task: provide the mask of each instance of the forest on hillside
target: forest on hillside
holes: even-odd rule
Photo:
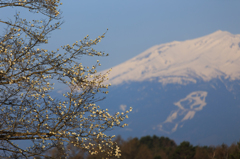
[[[195,146],[191,145],[189,141],[184,141],[178,145],[172,140],[167,137],[160,137],[153,135],[155,136],[146,136],[139,138],[141,139],[135,138],[130,138],[126,141],[121,138],[121,136],[117,136],[115,140],[120,147],[121,153],[121,159],[240,159],[240,141],[229,146],[225,144],[220,145],[216,146]],[[72,145],[67,145],[68,152],[67,153],[70,159],[95,159],[110,158],[104,153],[99,153],[96,155],[90,155],[85,151],[77,148]],[[55,148],[48,152],[48,155],[54,158],[60,158],[59,154],[60,147],[59,149]]]

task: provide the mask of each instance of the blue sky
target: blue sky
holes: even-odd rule
[[[70,43],[82,38],[86,35],[89,34],[92,39],[104,32],[109,28],[105,38],[95,48],[110,54],[110,56],[105,58],[98,58],[102,64],[99,70],[110,68],[127,60],[139,54],[145,50],[157,44],[169,42],[176,40],[181,41],[199,37],[212,33],[220,29],[221,30],[228,31],[234,34],[240,34],[240,1],[235,1],[213,0],[212,1],[204,0],[188,1],[190,0],[171,0],[167,1],[155,0],[89,0],[85,1],[75,1],[74,4],[63,1],[62,9],[65,23],[62,27],[62,30],[57,32],[57,42]],[[90,57],[82,59],[87,61]],[[64,35],[64,42],[61,40]],[[88,63],[92,66],[92,61]]]
[[[61,7],[63,14],[63,20],[66,22],[60,27],[63,29],[53,32],[51,35],[48,46],[43,46],[50,50],[54,50],[65,44],[71,44],[78,40],[82,40],[87,34],[93,39],[105,32],[108,29],[106,36],[95,48],[100,51],[103,51],[111,55],[108,57],[100,57],[96,58],[88,57],[83,57],[81,62],[86,65],[92,66],[98,58],[103,65],[97,69],[100,71],[104,69],[110,68],[127,60],[139,54],[145,50],[153,46],[158,44],[170,42],[175,40],[180,41],[191,39],[206,35],[214,32],[218,30],[228,31],[234,34],[240,34],[240,1],[234,0],[230,1],[222,0],[197,0],[193,1],[185,0],[170,0],[166,1],[160,0],[90,0],[84,1],[80,0],[76,1],[72,1],[62,0],[63,4]],[[0,18],[9,16],[14,11],[10,8],[0,11]],[[35,15],[27,14],[33,18],[38,16]]]

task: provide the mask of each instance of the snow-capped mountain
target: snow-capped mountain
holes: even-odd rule
[[[185,84],[191,82],[196,83],[196,79],[201,79],[205,81],[209,81],[212,79],[220,77],[231,80],[240,79],[240,35],[234,35],[225,31],[218,30],[212,34],[191,40],[181,41],[183,42],[176,41],[164,44],[156,45],[133,58],[117,66],[113,67],[110,77],[111,84],[116,85],[126,82],[151,80],[156,79],[163,84],[174,83]]]
[[[207,145],[213,145],[225,143],[228,144],[239,141],[240,137],[240,53],[240,35],[234,35],[228,32],[219,30],[211,34],[196,39],[183,41],[182,42],[176,41],[164,44],[157,45],[147,50],[135,57],[123,63],[112,68],[109,77],[111,85],[107,99],[98,103],[102,108],[106,107],[111,109],[112,113],[133,107],[133,113],[129,114],[128,123],[129,127],[118,130],[114,134],[119,134],[126,138],[131,137],[139,137],[149,135],[167,136],[173,139],[178,143],[184,140],[189,141],[194,144]]]
[[[211,34],[195,39],[180,42],[176,41],[164,44],[157,45],[147,50],[135,57],[123,63],[112,68],[107,82],[112,84],[106,99],[97,103],[102,108],[109,108],[111,114],[112,113],[125,110],[132,106],[134,111],[130,113],[126,122],[130,125],[123,129],[117,129],[109,133],[117,135],[119,134],[126,139],[129,137],[140,137],[148,135],[167,136],[179,143],[185,140],[195,145],[213,145],[225,143],[229,145],[240,140],[240,40],[240,35],[234,35],[228,32],[219,30]],[[54,93],[56,97],[65,90],[62,88]]]

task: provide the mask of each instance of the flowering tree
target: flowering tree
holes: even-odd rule
[[[45,50],[42,46],[48,44],[48,36],[50,32],[60,28],[61,13],[58,7],[61,4],[59,0],[0,0],[0,8],[13,7],[19,7],[25,9],[34,14],[41,14],[47,18],[44,20],[29,20],[20,18],[19,12],[15,15],[14,20],[5,21],[0,19],[1,24],[6,26],[4,35],[0,37],[0,158],[26,158],[40,156],[46,156],[45,152],[53,148],[64,149],[61,151],[63,157],[67,157],[66,151],[63,146],[68,143],[87,151],[91,154],[95,154],[99,152],[105,152],[110,156],[120,156],[120,151],[118,146],[112,140],[113,136],[104,135],[104,132],[111,129],[116,126],[123,127],[128,124],[120,124],[127,116],[128,111],[121,113],[110,115],[107,110],[100,109],[95,103],[103,98],[95,97],[97,92],[108,93],[103,90],[110,86],[103,83],[107,78],[107,74],[96,74],[96,66],[100,65],[99,61],[92,67],[85,67],[79,62],[79,58],[83,55],[96,56],[106,56],[103,52],[96,51],[91,46],[97,44],[103,38],[105,33],[94,40],[90,40],[88,36],[81,40],[71,45],[61,46],[61,50],[51,51]],[[69,87],[69,91],[65,93],[61,99],[53,99],[50,94],[53,89],[53,80],[56,80]],[[32,143],[30,147],[24,148],[16,144],[18,140],[22,141],[26,140]]]

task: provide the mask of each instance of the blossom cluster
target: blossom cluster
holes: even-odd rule
[[[66,144],[72,144],[76,147],[86,150],[91,154],[96,154],[100,152],[105,152],[110,156],[120,156],[120,151],[118,146],[112,140],[115,136],[109,136],[104,133],[114,127],[124,127],[128,125],[122,121],[129,117],[127,114],[133,109],[131,108],[127,111],[111,115],[107,109],[102,109],[94,103],[105,98],[95,95],[98,93],[108,94],[105,90],[112,84],[103,84],[108,78],[110,70],[104,74],[98,74],[96,68],[100,66],[99,59],[94,66],[88,67],[83,66],[79,61],[81,55],[94,56],[107,56],[109,55],[95,50],[91,47],[99,43],[106,33],[92,40],[88,35],[82,40],[77,41],[71,45],[67,44],[54,51],[50,51],[41,47],[48,44],[49,33],[60,28],[62,22],[53,22],[60,19],[60,12],[57,8],[61,3],[56,0],[28,1],[24,0],[4,0],[4,3],[0,3],[0,8],[16,6],[26,8],[35,13],[41,13],[49,18],[46,20],[29,20],[20,18],[20,13],[16,13],[14,21],[0,21],[7,26],[5,35],[0,36],[0,140],[0,157],[4,158],[23,157],[27,158],[38,156],[44,156],[45,152],[55,147],[60,147],[63,151],[63,156],[67,156],[65,148]],[[52,97],[51,93],[54,89],[54,80],[69,88],[60,99]],[[18,140],[29,140],[33,142],[25,150],[14,142]]]

